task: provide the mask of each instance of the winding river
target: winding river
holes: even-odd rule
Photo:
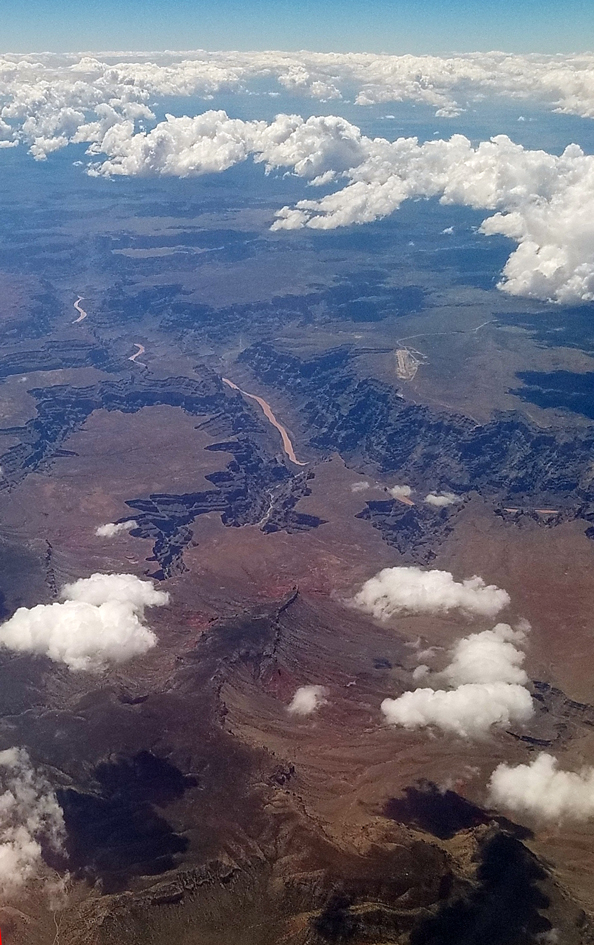
[[[281,436],[283,448],[287,456],[292,463],[299,466],[306,466],[307,462],[302,462],[298,460],[295,454],[292,442],[284,426],[280,424],[268,403],[262,398],[256,395],[244,391],[228,378],[222,377],[223,382],[232,389],[237,391],[245,397],[255,401],[259,405],[268,421],[277,429]]]
[[[128,358],[128,360],[143,366],[147,366],[142,362],[137,361],[138,357],[145,353],[145,346],[139,343],[134,343],[137,350],[133,355]]]
[[[78,317],[74,320],[73,325],[83,321],[87,317],[88,313],[80,307],[80,302],[84,300],[84,297],[80,297],[73,303],[74,307],[77,311],[79,313]]]

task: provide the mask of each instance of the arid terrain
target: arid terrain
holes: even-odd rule
[[[43,868],[0,907],[4,945],[321,945],[338,942],[413,945],[594,944],[594,827],[587,821],[558,824],[493,806],[487,784],[497,764],[520,765],[549,749],[568,770],[594,764],[594,583],[594,482],[591,384],[594,362],[586,330],[559,339],[562,309],[497,293],[493,263],[481,255],[474,267],[434,247],[448,218],[440,205],[422,253],[412,223],[371,225],[366,233],[270,232],[272,202],[292,199],[297,183],[278,178],[264,199],[250,170],[218,191],[213,183],[80,180],[78,193],[65,198],[60,182],[41,199],[43,167],[33,165],[31,190],[15,198],[17,160],[1,186],[16,212],[0,232],[0,590],[3,621],[19,608],[56,603],[63,586],[97,573],[133,575],[170,594],[169,606],[146,611],[157,644],[128,661],[80,672],[44,652],[0,648],[0,751],[22,745],[55,794],[66,825],[61,849],[43,848]],[[388,725],[380,705],[415,688],[421,652],[440,673],[456,640],[493,627],[490,614],[401,612],[382,620],[353,605],[354,596],[382,569],[400,567],[450,572],[458,583],[475,575],[509,594],[510,602],[498,620],[530,622],[524,667],[536,711],[525,723],[494,726],[476,740],[432,727]],[[297,690],[323,687],[317,711],[301,715],[288,709]]]

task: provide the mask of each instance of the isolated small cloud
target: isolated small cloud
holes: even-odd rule
[[[395,485],[388,490],[390,494],[395,498],[407,498],[411,496],[412,492],[412,488],[408,485]]]
[[[413,670],[412,677],[415,682],[425,678],[430,672],[430,668],[427,664],[421,663]]]
[[[417,651],[417,660],[421,661],[433,659],[434,655],[441,648],[434,646]]]
[[[438,508],[450,506],[461,501],[460,497],[451,492],[431,492],[425,496],[424,501],[427,504]]]
[[[131,574],[104,574],[96,573],[89,578],[76,581],[63,587],[61,592],[62,602],[19,608],[11,618],[0,626],[0,645],[16,652],[27,652],[46,656],[56,662],[64,663],[72,670],[101,671],[111,662],[119,663],[146,652],[157,644],[156,636],[143,622],[145,607],[166,605],[169,601],[169,594],[155,589],[152,581],[144,581]]]
[[[291,714],[303,716],[310,715],[320,707],[327,703],[327,699],[328,691],[326,687],[319,685],[307,685],[297,689],[287,710]]]
[[[95,532],[96,536],[111,538],[137,527],[137,522],[133,520],[122,521],[124,522],[112,523],[107,523],[97,528]]]
[[[453,648],[451,662],[443,671],[433,677],[455,688],[449,689],[419,688],[405,693],[395,699],[384,699],[381,709],[388,722],[409,729],[432,727],[464,737],[483,737],[492,726],[508,726],[514,723],[525,723],[534,712],[531,695],[525,685],[529,680],[522,666],[525,654],[517,647],[527,639],[525,629],[513,630],[508,624],[498,624],[494,629],[471,635],[458,641]],[[413,680],[431,680],[429,668],[422,663],[413,673]]]
[[[540,753],[531,763],[512,766],[502,763],[494,770],[489,783],[490,804],[520,814],[525,814],[544,820],[559,822],[566,820],[587,820],[594,817],[594,767],[585,767],[576,772],[558,770],[558,759],[547,753]]]
[[[460,610],[468,614],[492,618],[511,602],[507,591],[492,585],[486,585],[482,577],[476,576],[457,583],[450,572],[438,570],[424,571],[418,567],[395,567],[385,569],[367,581],[353,599],[354,605],[380,619],[388,619],[397,613],[426,614],[444,614],[454,610]]]
[[[354,493],[359,493],[368,490],[370,487],[370,483],[367,481],[358,481],[351,484],[351,491]]]
[[[11,748],[0,752],[0,896],[10,896],[35,875],[37,887],[39,883],[38,871],[42,868],[42,842],[57,851],[61,850],[64,837],[63,815],[55,794],[46,778],[32,767],[27,751],[19,748]]]

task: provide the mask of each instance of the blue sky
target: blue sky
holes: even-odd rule
[[[594,49],[594,0],[403,0],[23,0],[0,0],[0,51],[76,51],[84,49],[268,49],[272,48],[403,53],[422,53],[500,49],[512,52],[568,52]]]

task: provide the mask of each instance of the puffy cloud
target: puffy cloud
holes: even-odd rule
[[[74,582],[63,586],[60,596],[66,601],[73,601],[84,602],[94,606],[99,606],[104,603],[115,602],[132,605],[137,613],[142,616],[146,606],[163,606],[169,604],[169,593],[157,590],[152,581],[142,580],[131,574],[117,574],[95,573],[88,578],[79,579]]]
[[[311,714],[327,702],[328,691],[325,686],[317,685],[307,685],[297,689],[287,710],[289,713],[303,716]]]
[[[148,176],[155,175],[183,177],[211,173],[219,173],[245,160],[255,148],[257,133],[265,128],[265,122],[247,122],[237,119],[231,119],[222,111],[209,111],[192,118],[186,116],[175,118],[169,115],[149,132],[135,132],[134,121],[121,122],[110,127],[91,151],[108,155],[108,159],[92,168],[92,174],[107,176]]]
[[[412,488],[408,485],[395,485],[388,490],[393,497],[398,499],[403,498],[407,498],[411,496],[412,492]]]
[[[351,484],[351,491],[354,493],[359,493],[368,490],[370,487],[370,483],[367,481],[358,481]]]
[[[540,753],[531,763],[512,766],[502,763],[494,770],[489,783],[490,801],[493,805],[518,813],[554,821],[591,819],[594,815],[594,767],[585,767],[576,772],[558,770],[558,759],[547,753]]]
[[[526,655],[514,644],[524,642],[527,636],[522,629],[514,630],[508,624],[500,623],[492,629],[470,635],[458,641],[453,649],[451,662],[442,674],[451,685],[459,686],[468,683],[485,683],[500,682],[523,685],[529,680],[522,666]]]
[[[459,609],[468,614],[492,618],[511,602],[507,591],[492,585],[486,585],[482,577],[476,576],[457,583],[450,572],[437,570],[424,571],[418,567],[394,567],[384,569],[367,581],[353,599],[354,605],[380,619],[387,619],[398,613],[415,613],[440,614]]]
[[[483,737],[492,726],[505,726],[525,722],[534,714],[532,698],[524,684],[529,680],[522,666],[524,655],[514,644],[524,643],[525,635],[523,629],[514,630],[507,624],[498,624],[494,629],[471,635],[458,641],[452,652],[452,661],[437,678],[444,679],[453,689],[418,688],[393,699],[384,699],[381,709],[388,722],[409,729],[432,726],[463,737]],[[413,674],[413,680],[429,677],[428,667],[420,665]]]
[[[107,155],[107,159],[97,163],[90,169],[92,174],[104,176],[191,176],[221,172],[253,156],[256,162],[265,163],[268,170],[283,167],[291,168],[295,174],[317,183],[326,182],[336,175],[361,164],[366,156],[365,140],[356,126],[337,116],[312,116],[306,120],[297,115],[279,115],[270,123],[229,118],[224,110],[211,110],[194,117],[169,115],[148,132],[136,132],[134,122],[128,121],[113,125],[89,151]]]
[[[432,492],[426,495],[424,499],[425,503],[438,508],[445,507],[455,504],[461,501],[460,498],[453,493],[445,491],[447,492]]]
[[[32,767],[28,754],[24,749],[11,748],[0,752],[0,896],[10,896],[38,872],[42,865],[42,843],[50,846],[55,850],[61,850],[64,833],[64,826],[62,812],[52,788],[44,776]]]
[[[26,652],[45,655],[54,661],[64,663],[72,670],[100,671],[111,662],[119,663],[146,652],[157,644],[156,635],[143,623],[144,607],[166,605],[170,599],[168,593],[156,590],[152,582],[142,580],[131,574],[97,574],[64,586],[61,594],[63,602],[19,608],[11,618],[0,626],[0,645],[17,652]]]
[[[136,528],[137,524],[135,520],[126,520],[126,521],[115,523],[107,523],[97,528],[95,532],[96,536],[111,538],[116,536],[119,534],[130,531],[131,529]]]
[[[504,726],[527,721],[533,713],[532,699],[528,690],[521,686],[503,683],[465,684],[453,690],[434,690],[430,688],[422,688],[406,692],[396,699],[385,699],[380,707],[389,723],[411,729],[430,726],[435,726],[443,731],[465,737],[482,737],[493,725]]]

